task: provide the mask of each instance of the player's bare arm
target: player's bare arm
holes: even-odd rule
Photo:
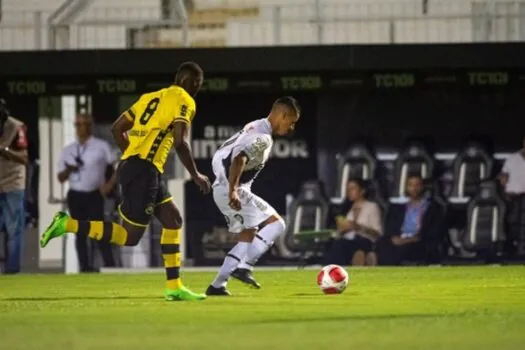
[[[125,151],[129,145],[129,141],[126,135],[125,136],[126,132],[130,130],[133,126],[133,121],[129,119],[129,118],[126,114],[122,114],[114,123],[112,126],[112,134],[121,152]]]
[[[242,152],[233,158],[229,170],[229,179],[228,177],[229,185],[229,204],[232,209],[237,210],[241,210],[241,205],[240,200],[238,196],[237,189],[239,185],[239,180],[248,160],[245,154]]]
[[[174,147],[179,158],[190,174],[192,178],[199,187],[203,193],[208,194],[211,188],[211,185],[208,178],[204,175],[198,172],[191,150],[188,138],[189,128],[187,123],[180,121],[181,122],[176,122],[173,130],[174,142]]]

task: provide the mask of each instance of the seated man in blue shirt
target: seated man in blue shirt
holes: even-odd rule
[[[443,215],[442,210],[437,204],[430,199],[424,197],[423,179],[418,175],[410,175],[407,181],[407,193],[409,200],[407,204],[394,205],[390,208],[385,227],[386,239],[383,243],[379,258],[382,265],[398,265],[407,260],[416,260],[414,261],[426,260],[427,243],[435,241],[442,232]]]

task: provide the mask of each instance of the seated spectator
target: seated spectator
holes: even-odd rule
[[[377,264],[377,259],[375,253],[375,242],[382,235],[381,214],[378,205],[365,199],[365,190],[363,180],[357,179],[353,179],[348,182],[347,189],[347,197],[351,202],[351,206],[346,216],[338,216],[336,219],[337,228],[335,239],[331,241],[326,255],[325,253],[325,264],[331,264],[348,265],[351,261],[352,265],[364,266],[365,264],[373,266]]]
[[[508,199],[525,193],[525,137],[523,140],[523,148],[517,152],[509,156],[506,160],[502,169],[502,172],[499,177],[501,183],[505,190]]]
[[[424,198],[424,189],[422,176],[413,174],[408,177],[406,189],[409,199],[408,203],[391,206],[385,225],[385,239],[380,246],[379,257],[381,265],[398,265],[407,260],[419,261],[426,258],[427,245],[431,242],[436,242],[441,231],[443,220],[443,215],[442,208],[436,203],[428,198]]]

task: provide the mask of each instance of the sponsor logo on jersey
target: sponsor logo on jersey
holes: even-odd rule
[[[145,210],[145,213],[148,215],[152,215],[154,212],[154,205],[150,203],[151,204],[148,204]]]
[[[242,224],[244,224],[244,219],[240,214],[236,214],[232,217],[235,217],[233,218],[237,220]]]

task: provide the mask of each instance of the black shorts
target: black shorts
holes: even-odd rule
[[[122,201],[118,208],[121,216],[125,221],[137,226],[147,226],[155,210],[155,207],[166,202],[171,201],[172,197],[167,188],[165,183],[162,178],[160,173],[152,163],[134,156],[127,159],[122,162],[117,170],[118,180],[121,190]]]

